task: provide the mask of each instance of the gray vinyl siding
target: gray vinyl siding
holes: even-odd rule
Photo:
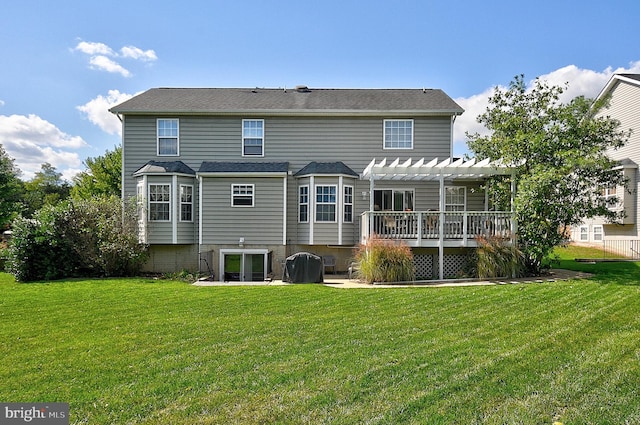
[[[180,160],[197,172],[202,161],[248,161],[267,162],[290,161],[290,170],[296,172],[312,161],[324,162],[341,161],[358,173],[362,172],[373,158],[403,159],[414,158],[448,158],[450,153],[451,121],[449,116],[414,118],[414,149],[408,150],[397,149],[383,150],[383,118],[336,118],[328,117],[306,118],[273,118],[256,116],[248,117],[179,117],[179,156],[157,156],[156,125],[157,116],[127,116],[125,120],[124,132],[125,180],[125,193],[129,196],[135,195],[135,186],[130,175],[149,160],[164,161]],[[242,118],[265,118],[264,157],[241,157]]]
[[[202,185],[202,200],[203,212],[202,227],[204,244],[223,244],[238,245],[240,237],[245,239],[244,246],[276,244],[282,246],[283,234],[283,178],[266,178],[204,177]],[[231,207],[231,188],[232,184],[254,184],[254,207]]]
[[[323,162],[341,161],[360,174],[373,158],[393,160],[446,158],[450,156],[451,136],[451,116],[417,117],[401,117],[414,120],[414,148],[410,150],[396,149],[386,151],[383,147],[383,125],[385,117],[272,117],[256,115],[246,116],[183,116],[169,115],[129,116],[124,117],[123,170],[124,178],[123,193],[126,200],[136,194],[136,180],[131,175],[148,161],[181,161],[197,172],[204,161],[270,162],[289,161],[289,171],[294,173],[312,161]],[[214,208],[221,199],[212,200],[210,183],[213,179],[206,177],[204,191],[204,243],[238,243],[239,231],[251,233],[253,242],[282,244],[282,179],[266,179],[272,184],[277,184],[278,197],[267,201],[267,216],[263,217],[262,206],[250,209],[235,209],[231,215],[220,215]],[[287,240],[292,243],[309,244],[309,225],[298,223],[298,179],[288,178]],[[157,156],[156,119],[161,118],[179,118],[179,156]],[[242,118],[264,119],[264,157],[242,157]],[[369,181],[355,181],[345,178],[345,184],[354,184],[354,224],[343,224],[343,244],[357,243],[359,239],[360,214],[369,209],[369,199],[363,200],[361,193],[369,191]],[[317,223],[314,227],[314,243],[334,244],[338,242],[337,224]],[[437,209],[438,203],[437,185],[427,184],[429,188],[434,187],[435,191],[422,194],[416,185],[417,208]],[[197,236],[198,222],[198,180],[194,184],[194,222],[192,226],[179,226],[178,241],[188,241],[191,228]],[[171,243],[171,224],[166,222],[166,226],[154,226],[149,243]],[[230,196],[230,188],[226,188],[219,196]],[[266,225],[261,221],[266,218],[278,225]],[[223,205],[230,205],[230,200],[224,199]],[[261,196],[257,185],[256,195]]]

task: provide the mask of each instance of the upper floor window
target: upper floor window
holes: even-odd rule
[[[179,156],[179,119],[157,119],[157,152],[158,156]]]
[[[384,120],[384,149],[413,149],[413,120]]]
[[[353,186],[344,186],[344,222],[349,223],[353,222]]]
[[[243,123],[242,132],[242,156],[264,156],[264,120],[258,119],[245,119],[241,122]]]
[[[254,184],[232,184],[232,206],[237,207],[254,207]]]
[[[180,206],[181,216],[179,220],[189,222],[193,221],[193,185],[180,185]]]
[[[303,223],[307,223],[309,219],[309,186],[299,186],[299,222]]]
[[[170,221],[170,184],[150,184],[148,197],[149,207],[149,221]]]
[[[316,222],[336,222],[336,185],[318,185],[316,188]]]

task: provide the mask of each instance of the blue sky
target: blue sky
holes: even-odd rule
[[[24,0],[4,4],[0,16],[0,142],[28,180],[44,161],[52,164],[68,179],[83,168],[84,159],[101,155],[120,143],[120,124],[107,108],[151,87],[291,87],[302,84],[312,87],[359,88],[441,88],[467,110],[455,123],[454,154],[466,153],[464,131],[483,131],[475,122],[494,86],[506,86],[516,74],[524,74],[528,81],[540,76],[553,84],[570,83],[567,98],[580,94],[595,97],[614,72],[640,72],[637,21],[640,16],[640,3],[635,0],[592,2],[559,0],[527,2],[499,1],[382,1],[326,0],[314,2],[238,0],[226,1],[74,1],[47,2]]]

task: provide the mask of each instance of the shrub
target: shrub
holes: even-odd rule
[[[15,220],[13,228],[13,237],[10,244],[7,262],[7,271],[14,275],[17,281],[49,280],[70,277],[126,276],[136,274],[147,257],[147,247],[137,242],[137,221],[133,210],[123,209],[119,198],[111,197],[86,200],[74,200],[53,206],[46,206],[37,212],[32,219],[19,218]]]
[[[355,260],[359,263],[359,267],[356,273],[356,277],[368,283],[379,282],[392,282],[411,281],[415,279],[415,267],[413,261],[413,256],[409,247],[403,243],[380,239],[374,236],[368,240],[366,244],[361,244],[357,249],[355,255]]]
[[[475,257],[476,261],[476,273],[478,278],[489,278],[504,277],[521,276],[524,269],[524,257],[521,251],[513,244],[509,241],[501,238],[495,237],[484,238],[479,236],[477,240],[479,245],[476,251]]]

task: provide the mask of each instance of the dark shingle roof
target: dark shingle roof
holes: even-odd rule
[[[154,88],[140,94],[110,109],[111,112],[126,114],[231,114],[235,113],[290,114],[369,114],[410,113],[414,115],[421,114],[461,114],[464,110],[440,89],[311,89],[305,90],[222,88]]]
[[[354,171],[349,167],[342,162],[311,162],[293,175],[297,177],[307,175],[329,174],[334,175],[338,174],[347,175],[358,177],[360,175]]]
[[[627,78],[632,79],[639,81],[640,81],[640,74],[620,73],[622,74],[617,74],[619,75]]]
[[[288,172],[289,164],[288,162],[209,162],[205,161],[200,165],[199,173],[284,173]]]
[[[133,175],[164,173],[184,174],[191,175],[196,175],[195,171],[189,167],[181,161],[160,162],[156,161],[148,161],[146,164],[133,173]]]

